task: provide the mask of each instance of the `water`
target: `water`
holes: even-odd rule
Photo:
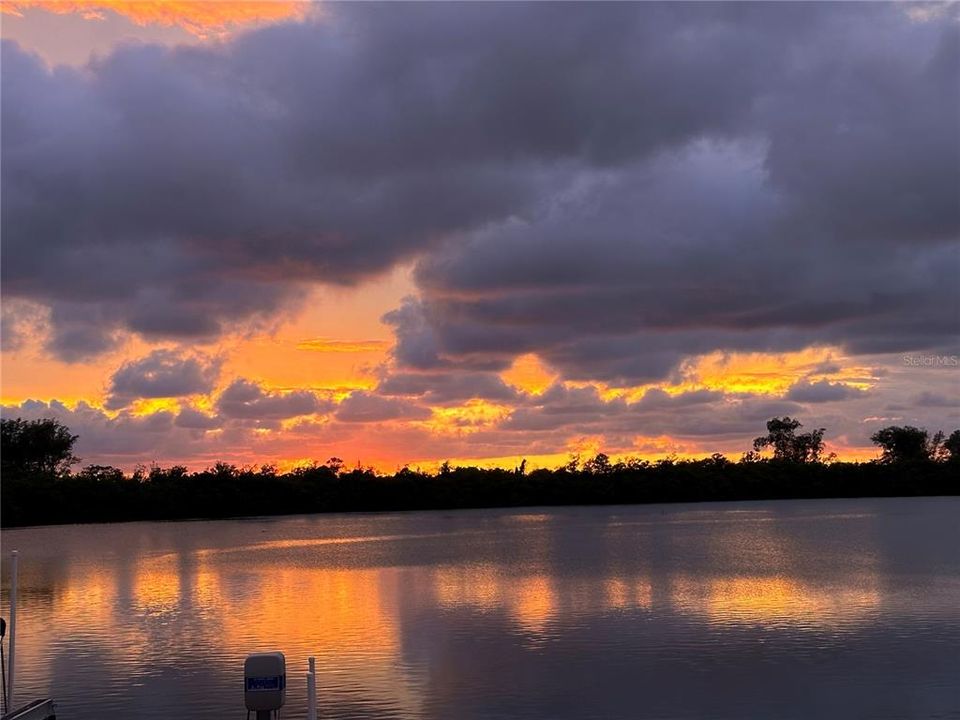
[[[248,652],[279,649],[287,655],[289,693],[284,718],[304,718],[306,657],[316,655],[323,718],[631,718],[960,718],[960,498],[921,498],[311,516],[231,521],[52,527],[3,531],[3,551],[21,550],[17,697],[54,696],[62,718],[242,718],[242,660]]]

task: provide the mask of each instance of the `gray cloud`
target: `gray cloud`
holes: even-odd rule
[[[185,356],[175,351],[159,349],[142,358],[124,363],[111,377],[105,408],[115,410],[127,406],[136,399],[147,398],[174,398],[211,392],[220,373],[221,359],[197,355]]]
[[[628,410],[627,403],[621,399],[604,401],[594,387],[590,386],[581,388],[567,387],[561,384],[554,384],[541,394],[530,399],[528,404],[515,409],[502,425],[503,430],[516,431],[550,431],[564,428],[575,427],[577,431],[584,433],[597,432],[599,427],[608,427],[612,419],[622,417]]]
[[[328,411],[333,404],[318,397],[316,393],[309,390],[301,389],[286,391],[276,391],[264,389],[261,385],[253,381],[241,378],[234,381],[221,392],[216,401],[216,408],[225,418],[256,421],[274,421]]]
[[[841,382],[831,382],[827,380],[815,381],[817,382],[799,381],[791,386],[786,394],[786,399],[802,403],[817,403],[839,401],[862,397],[865,393],[860,389]]]
[[[677,409],[716,402],[725,398],[722,392],[707,390],[699,390],[680,393],[672,395],[660,389],[654,388],[646,391],[638,402],[634,403],[634,407],[645,409]]]
[[[109,462],[119,458],[142,457],[153,459],[150,454],[169,441],[174,419],[173,414],[165,411],[138,416],[123,411],[112,417],[85,402],[79,402],[73,409],[56,400],[48,402],[28,400],[18,405],[2,406],[3,417],[21,417],[25,419],[56,418],[68,426],[73,433],[79,436],[75,450],[85,463]]]
[[[936,393],[938,392],[925,391],[918,394],[913,400],[913,405],[926,408],[960,408],[960,387],[956,382],[951,386],[945,388],[946,392]]]
[[[195,408],[189,406],[181,408],[176,417],[173,423],[178,427],[196,430],[209,430],[218,428],[223,426],[224,422],[223,418],[215,415],[209,415]]]
[[[3,350],[14,351],[21,349],[29,337],[41,332],[46,320],[44,308],[33,303],[14,298],[4,298],[0,308],[0,346]]]
[[[420,261],[416,274],[423,291],[416,321],[408,317],[398,326],[397,360],[421,367],[508,361],[512,355],[535,351],[570,379],[597,379],[626,384],[665,378],[682,357],[717,350],[790,351],[816,344],[838,344],[853,353],[876,353],[951,346],[955,342],[960,294],[954,279],[960,272],[957,239],[923,243],[909,233],[871,249],[866,236],[837,239],[834,226],[811,227],[801,216],[803,206],[769,183],[763,146],[699,143],[632,168],[604,173],[543,206],[535,217],[493,225]],[[944,148],[960,161],[960,141],[944,137]],[[931,183],[945,182],[960,191],[959,177],[929,178]],[[417,333],[404,336],[407,327],[417,327]]]
[[[838,373],[842,370],[842,366],[838,362],[828,360],[818,364],[816,367],[811,370],[811,375],[834,375]]]
[[[513,402],[519,399],[520,395],[516,390],[505,383],[497,374],[490,372],[475,372],[471,373],[457,372],[401,372],[388,374],[379,384],[376,389],[377,394],[391,396],[414,396],[427,405],[457,404],[472,399],[481,399],[499,402]]]
[[[421,422],[432,415],[422,399],[432,392],[414,380],[443,389],[448,382],[482,378],[449,370],[443,373],[410,373],[410,377],[398,376],[398,396],[384,396],[382,390],[354,393],[338,406],[307,389],[271,391],[243,379],[232,384],[212,413],[183,402],[178,414],[163,411],[140,417],[125,409],[113,415],[82,402],[71,408],[59,402],[28,401],[0,409],[4,417],[58,417],[80,436],[77,453],[88,463],[116,463],[128,469],[136,462],[187,462],[193,467],[203,467],[218,459],[252,463],[310,455],[320,458],[357,454],[365,461],[380,459],[422,461],[446,457],[527,456],[570,452],[581,438],[611,453],[713,452],[718,450],[734,458],[750,447],[751,439],[763,433],[766,419],[784,415],[800,418],[807,428],[825,427],[831,446],[869,446],[869,434],[888,424],[910,424],[949,432],[958,426],[953,373],[933,368],[908,368],[890,358],[890,379],[880,379],[870,392],[855,397],[856,413],[844,403],[800,401],[745,393],[723,393],[704,389],[669,393],[655,387],[635,401],[602,395],[595,387],[556,383],[539,394],[517,393],[505,418],[462,418],[461,425],[439,430]],[[315,409],[289,423],[280,423],[285,417]],[[371,443],[371,423],[376,423],[376,439]],[[880,358],[865,358],[875,364]]]
[[[542,394],[528,397],[526,402],[513,411],[497,430],[507,433],[515,433],[520,437],[536,437],[538,433],[560,433],[559,437],[568,437],[569,433],[605,437],[612,448],[618,444],[628,449],[636,436],[663,436],[700,441],[708,437],[714,442],[722,442],[761,431],[765,420],[778,415],[796,415],[803,412],[802,406],[793,402],[749,395],[733,396],[714,391],[700,390],[671,394],[659,389],[648,390],[638,401],[630,402],[620,397],[604,399],[593,386],[577,387],[554,384]]]
[[[425,419],[431,416],[431,412],[429,408],[406,399],[385,397],[362,391],[355,391],[340,403],[335,412],[336,419],[345,422],[380,422],[388,420],[414,420]]]
[[[57,418],[78,436],[75,453],[82,458],[82,464],[114,464],[129,471],[137,464],[184,462],[194,469],[200,469],[220,460],[238,463],[259,463],[267,460],[287,458],[302,449],[305,441],[313,439],[313,435],[279,435],[272,432],[262,433],[274,420],[231,419],[220,416],[208,416],[192,407],[183,407],[177,415],[166,410],[137,416],[124,409],[112,415],[83,401],[71,407],[56,400],[49,402],[28,400],[16,405],[6,405],[0,408],[3,417],[21,417],[26,419]]]
[[[416,272],[423,293],[418,305],[406,304],[398,328],[397,361],[421,368],[508,362],[516,354],[535,351],[569,378],[627,384],[663,379],[684,356],[716,350],[792,351],[815,344],[837,344],[856,354],[955,346],[960,295],[954,278],[960,273],[960,133],[960,36],[952,10],[938,26],[912,23],[894,7],[835,13],[814,11],[768,58],[757,50],[754,61],[779,71],[757,79],[751,107],[733,128],[716,126],[649,156],[625,154],[617,166],[581,168],[576,180],[523,216],[494,223],[421,259]],[[748,34],[760,18],[776,27],[774,8],[764,8],[738,26]],[[689,19],[691,33],[700,28],[697,16]]]
[[[301,300],[312,283],[355,283],[408,258],[431,252],[417,273],[423,289],[422,320],[401,309],[397,358],[420,368],[454,361],[493,370],[524,349],[542,349],[569,376],[585,375],[601,348],[614,350],[597,376],[621,380],[660,376],[682,355],[702,347],[792,347],[815,341],[842,342],[862,352],[934,345],[953,323],[932,310],[931,296],[950,297],[957,224],[957,28],[950,12],[929,22],[911,22],[899,6],[787,5],[334,5],[323,20],[263,28],[219,45],[186,48],[124,47],[82,69],[49,68],[8,41],[3,48],[3,295],[35,301],[50,309],[49,349],[65,360],[79,360],[109,349],[129,331],[150,339],[208,338],[237,326],[266,325]],[[722,329],[706,341],[697,337],[703,328]]]

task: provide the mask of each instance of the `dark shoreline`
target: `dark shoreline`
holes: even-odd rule
[[[538,470],[527,474],[503,469],[450,468],[434,476],[405,469],[386,477],[363,470],[337,473],[322,465],[285,474],[225,466],[190,474],[176,468],[128,477],[111,468],[98,473],[55,477],[6,473],[0,481],[0,524],[3,528],[113,522],[202,520],[310,514],[682,503],[766,500],[941,496],[960,496],[960,473],[954,462],[931,462],[900,464],[864,463],[796,464],[771,461],[734,463],[718,457],[705,460],[668,462],[598,471]]]

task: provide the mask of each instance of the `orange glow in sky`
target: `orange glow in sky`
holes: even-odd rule
[[[298,350],[304,350],[322,353],[361,353],[380,352],[387,348],[389,344],[386,340],[360,340],[356,341],[344,340],[336,340],[325,338],[303,340],[296,346]]]
[[[292,2],[281,0],[231,2],[227,1],[191,0],[97,0],[82,1],[60,0],[53,2],[41,0],[5,0],[0,7],[4,13],[20,16],[25,10],[38,9],[57,14],[77,14],[88,20],[102,20],[107,12],[123,16],[139,26],[155,25],[167,27],[177,26],[200,38],[222,35],[236,28],[288,19],[302,18],[310,8],[311,2]]]
[[[542,363],[540,359],[534,354],[527,354],[516,358],[509,369],[501,373],[501,378],[507,383],[527,393],[540,394],[554,382],[558,376]]]
[[[852,386],[864,389],[871,386],[870,369],[853,365],[839,348],[815,348],[789,353],[725,353],[717,352],[695,358],[686,363],[682,371],[686,380],[685,386],[736,392],[771,394],[781,394],[800,378],[820,379],[826,376],[824,369],[831,364],[838,365],[838,369],[828,373],[831,380],[844,382]]]

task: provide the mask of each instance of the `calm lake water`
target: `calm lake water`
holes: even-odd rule
[[[242,662],[249,652],[278,649],[287,656],[289,693],[283,718],[304,718],[306,657],[316,655],[322,718],[631,718],[960,718],[960,498],[919,498],[309,516],[205,522],[149,523],[16,529],[2,532],[4,559],[14,547],[21,551],[17,692],[19,700],[52,695],[63,718],[243,718]],[[9,580],[4,566],[3,607],[6,616]]]

